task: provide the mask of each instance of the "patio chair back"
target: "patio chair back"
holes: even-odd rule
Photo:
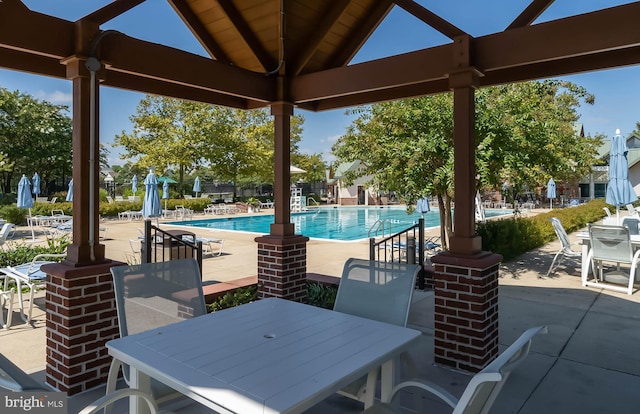
[[[394,387],[388,401],[373,406],[362,413],[365,414],[392,414],[397,412],[392,403],[401,390],[410,389],[423,391],[437,397],[453,408],[453,414],[485,414],[489,412],[499,393],[515,368],[525,360],[529,353],[533,337],[540,333],[548,333],[547,326],[539,326],[527,330],[512,344],[492,362],[472,378],[459,399],[438,385],[419,379],[414,379],[403,382]],[[414,401],[432,405],[432,411],[434,402],[430,397],[421,399],[415,398]],[[421,411],[414,407],[417,411],[411,412],[427,412],[426,408]]]
[[[170,261],[126,266],[119,266],[110,268],[113,278],[118,320],[121,337],[164,326],[194,317],[206,314],[206,310],[199,267],[196,260],[190,258]],[[115,390],[119,371],[121,366],[125,381],[129,382],[129,367],[114,358],[110,368],[107,383],[107,394]],[[167,399],[171,399],[181,395],[158,381],[152,380],[152,396],[159,402]]]
[[[345,263],[333,310],[336,311],[402,326],[406,326],[415,282],[421,266],[394,262],[381,262],[351,258]]]
[[[611,262],[632,264],[633,252],[628,228],[623,226],[609,226],[591,225],[589,228],[590,239],[592,252],[592,258],[597,261],[602,260]]]
[[[556,267],[559,266],[562,261],[565,257],[571,257],[576,258],[581,256],[581,252],[575,251],[572,249],[571,244],[569,237],[564,228],[560,220],[555,217],[549,219],[556,234],[561,244],[559,251],[555,255],[549,268],[546,274],[546,277],[549,277]]]
[[[554,230],[561,244],[562,249],[566,249],[571,250],[571,243],[568,235],[561,222],[558,218],[553,217],[549,219],[551,222]]]
[[[625,218],[622,223],[622,225],[628,229],[630,235],[638,235],[639,233],[639,226],[640,222],[638,219],[634,218]]]

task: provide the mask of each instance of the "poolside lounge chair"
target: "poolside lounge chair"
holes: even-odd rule
[[[25,372],[3,355],[0,353],[0,389],[11,392],[50,392],[53,390],[42,383],[37,382]],[[121,399],[133,396],[139,397],[147,404],[150,414],[154,414],[158,412],[158,408],[152,398],[147,394],[135,389],[127,388],[107,395],[91,403],[77,414],[96,414],[109,407],[117,401]]]
[[[36,287],[43,285],[46,281],[46,274],[41,270],[41,266],[45,264],[54,263],[54,261],[43,259],[58,259],[66,257],[66,254],[52,254],[47,253],[36,255],[30,262],[14,266],[9,266],[4,268],[0,268],[0,272],[12,279],[16,282],[16,289],[20,310],[21,317],[27,324],[31,321],[34,296],[34,291]],[[22,293],[22,285],[25,284],[29,290],[29,307],[27,315],[25,315]]]
[[[197,262],[193,259],[170,260],[171,261],[128,266],[118,266],[110,268],[113,278],[118,320],[121,337],[145,331],[194,317],[206,314],[206,308],[202,287],[200,271]],[[109,371],[107,383],[107,395],[115,391],[118,377],[121,367],[125,381],[129,382],[129,367],[114,357]],[[181,394],[161,383],[151,379],[151,396],[158,403],[180,397]]]
[[[420,265],[381,262],[350,258],[345,263],[334,306],[334,311],[340,312],[401,326],[406,326],[416,278],[420,269]],[[367,390],[367,376],[357,380],[340,391],[339,394],[364,402],[367,398],[366,393],[375,392],[375,390]]]
[[[6,244],[7,240],[15,234],[15,225],[12,223],[4,223],[1,228],[0,231],[0,248],[4,249]]]
[[[364,410],[363,414],[392,414],[406,411],[396,410],[400,391],[412,390],[423,398],[408,399],[412,402],[426,404],[428,407],[412,407],[410,412],[433,412],[434,401],[425,395],[436,397],[444,402],[452,408],[454,414],[488,413],[496,399],[513,370],[525,360],[528,355],[533,337],[540,333],[546,334],[548,330],[546,326],[539,326],[526,331],[511,345],[492,362],[472,378],[459,399],[440,386],[420,379],[414,379],[402,382],[394,387],[388,400]]]
[[[576,258],[580,257],[581,259],[582,253],[579,251],[575,251],[572,249],[572,245],[566,232],[561,222],[558,218],[553,217],[549,219],[551,222],[554,230],[561,244],[560,250],[556,254],[547,272],[546,277],[550,275],[554,269],[554,265],[557,268],[565,257]],[[540,274],[537,278],[541,278]]]

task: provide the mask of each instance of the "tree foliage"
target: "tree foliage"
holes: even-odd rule
[[[594,98],[582,88],[569,82],[555,81],[542,81],[505,85],[477,90],[475,96],[476,118],[475,122],[477,189],[498,189],[507,181],[515,189],[534,188],[552,178],[557,181],[573,181],[587,174],[596,160],[600,139],[588,137],[584,138],[575,133],[574,125],[579,118],[577,111],[580,102],[593,103]],[[371,185],[380,191],[394,190],[408,206],[413,206],[418,198],[429,195],[437,197],[440,209],[442,239],[446,241],[452,232],[451,203],[454,194],[453,181],[453,98],[451,93],[382,103],[355,109],[358,116],[332,149],[340,162],[362,161],[363,168],[346,176],[347,183],[360,176],[371,176]]]
[[[23,173],[30,177],[37,171],[45,187],[51,181],[59,177],[69,176],[71,172],[72,160],[72,122],[68,114],[68,107],[38,100],[31,96],[18,91],[12,92],[0,87],[0,146],[2,154],[0,156],[0,176],[4,193],[12,192],[12,182]]]

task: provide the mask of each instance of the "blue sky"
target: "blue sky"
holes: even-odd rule
[[[618,127],[624,136],[633,131],[640,120],[637,98],[640,94],[640,66],[561,77],[584,87],[597,98],[594,105],[583,104],[579,109],[586,134],[603,133],[610,137]],[[127,13],[102,26],[103,29],[115,29],[132,36],[204,55],[203,50],[164,0],[148,0]],[[352,63],[360,62],[442,44],[446,39],[440,34],[400,9],[396,7],[366,43]],[[460,6],[452,9],[450,0],[428,0],[428,8],[475,37],[503,30],[529,2],[529,0],[493,0],[488,2],[473,0],[457,0]],[[330,149],[333,142],[343,134],[353,118],[345,114],[346,108],[316,113],[305,111],[295,111],[305,116],[305,120],[301,150],[307,153],[323,153],[326,160],[331,160]],[[100,131],[101,141],[110,147],[114,136],[124,130],[130,133],[132,125],[129,120],[143,94],[103,87],[101,91],[101,118]],[[17,90],[54,103],[71,105],[71,82],[0,69],[0,86],[12,91]],[[110,0],[24,0],[25,4],[33,10],[73,21],[108,3]],[[557,0],[537,22],[632,2],[616,0]],[[111,165],[120,165],[126,162],[118,158],[118,148],[111,148]],[[427,4],[425,0],[418,3]]]

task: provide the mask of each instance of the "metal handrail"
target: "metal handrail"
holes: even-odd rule
[[[371,234],[373,233],[375,238],[375,236],[377,236],[381,228],[382,231],[382,237],[384,237],[386,233],[385,232],[385,223],[388,222],[389,226],[389,232],[391,232],[391,221],[388,219],[379,219],[374,222],[374,223],[370,228],[368,232],[368,237],[371,238]]]
[[[143,247],[141,251],[141,263],[160,262],[190,257],[195,258],[197,262],[202,276],[202,266],[203,250],[201,241],[197,241],[193,233],[188,233],[193,236],[193,242],[184,239],[183,235],[175,235],[163,230],[151,224],[151,220],[147,219],[144,224]]]

